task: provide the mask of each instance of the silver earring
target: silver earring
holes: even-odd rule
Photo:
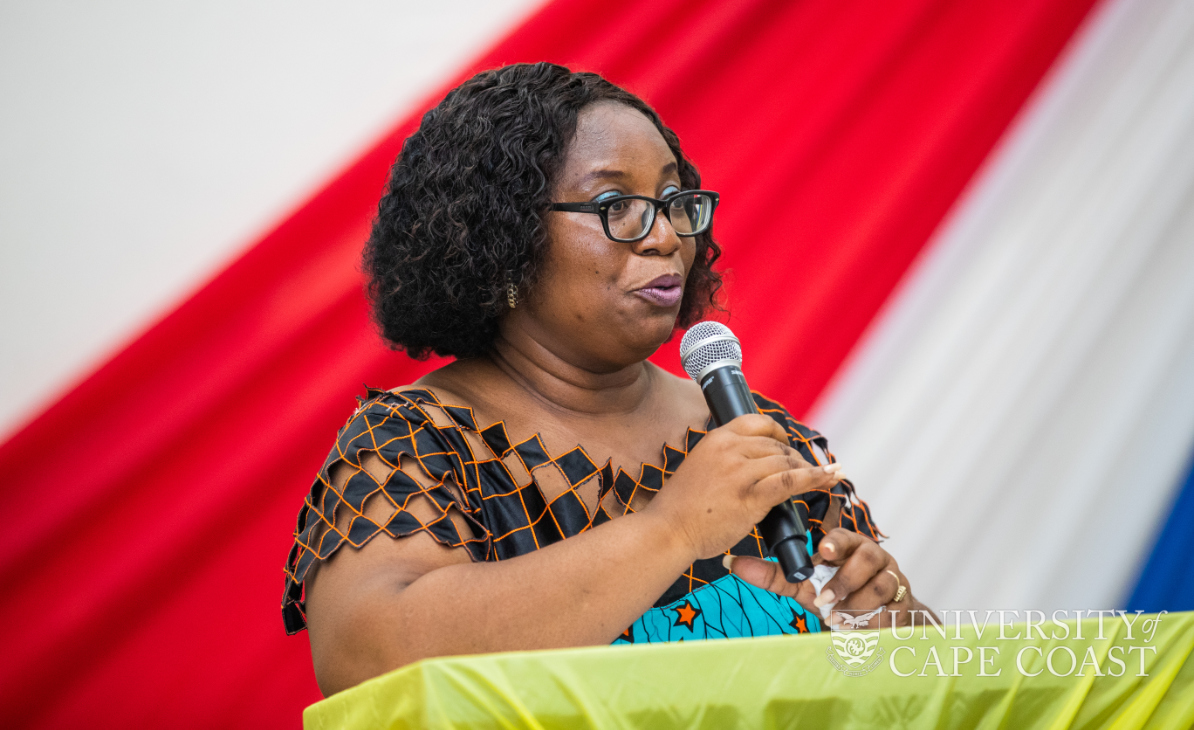
[[[515,309],[518,303],[518,288],[513,282],[508,283],[506,288],[507,302],[510,309]]]

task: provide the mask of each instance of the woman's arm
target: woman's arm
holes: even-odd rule
[[[832,484],[838,467],[812,467],[787,445],[784,430],[766,416],[745,416],[711,432],[697,445],[644,511],[621,517],[534,552],[499,562],[471,562],[465,549],[444,547],[422,532],[399,540],[374,539],[359,550],[340,550],[308,578],[306,608],[315,670],[321,689],[328,695],[410,662],[434,656],[610,643],[648,608],[695,559],[719,555],[741,539],[772,506],[793,495]]]
[[[315,579],[308,582],[307,618],[316,675],[323,693],[330,694],[397,667],[425,657],[609,643],[649,607],[692,562],[692,552],[662,520],[648,512],[621,517],[576,536],[517,558],[492,563],[472,562],[464,549],[444,547],[422,532],[399,540],[375,539],[359,550],[341,550],[317,571]]]

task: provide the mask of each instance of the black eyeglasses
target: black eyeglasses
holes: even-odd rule
[[[719,201],[719,193],[705,190],[689,190],[678,192],[661,199],[637,195],[619,195],[588,203],[552,203],[549,209],[555,211],[599,214],[607,237],[617,242],[635,242],[643,239],[649,234],[659,210],[666,210],[668,218],[677,235],[685,237],[695,236],[709,229],[715,209]]]

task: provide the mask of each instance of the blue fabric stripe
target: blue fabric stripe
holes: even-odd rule
[[[1149,558],[1127,603],[1127,609],[1154,612],[1162,610],[1175,611],[1194,610],[1194,454],[1191,459],[1175,502]]]

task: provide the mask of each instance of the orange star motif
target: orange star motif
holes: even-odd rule
[[[795,611],[793,611],[793,619],[789,624],[799,633],[809,633],[809,630],[807,626],[807,622],[805,617],[801,615],[797,615]]]
[[[695,619],[701,615],[702,611],[691,604],[691,602],[686,600],[684,605],[671,609],[677,612],[677,617],[674,626],[684,626],[692,631]]]
[[[630,643],[634,643],[632,627],[629,627],[621,634],[620,638]]]

